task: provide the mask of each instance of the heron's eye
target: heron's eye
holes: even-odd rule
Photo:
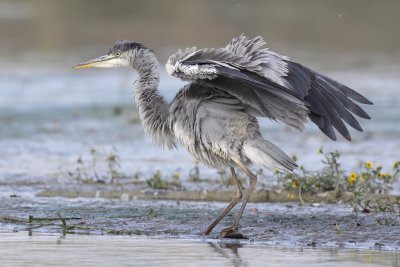
[[[118,51],[114,54],[118,57],[122,54],[120,53],[122,52]]]

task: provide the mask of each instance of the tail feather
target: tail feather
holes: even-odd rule
[[[258,139],[247,141],[244,145],[244,151],[246,155],[254,164],[258,164],[263,166],[272,170],[285,171],[292,171],[298,167],[296,163],[287,155],[280,149],[277,146],[262,138],[256,138]]]

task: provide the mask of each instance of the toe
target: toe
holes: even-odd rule
[[[230,227],[221,231],[220,236],[222,238],[242,239],[246,239],[246,238],[243,234],[238,231],[238,229],[231,227]]]

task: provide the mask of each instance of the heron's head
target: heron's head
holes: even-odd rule
[[[147,49],[140,43],[131,41],[123,40],[124,41],[119,41],[111,48],[109,50],[107,54],[91,60],[81,63],[73,68],[104,67],[103,68],[131,66],[137,56],[139,51]]]

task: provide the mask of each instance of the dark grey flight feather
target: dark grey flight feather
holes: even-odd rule
[[[284,78],[287,87],[294,91],[308,103],[310,112],[309,117],[324,133],[332,139],[336,141],[336,136],[333,130],[334,127],[345,139],[351,140],[350,135],[343,121],[344,121],[358,131],[362,131],[361,126],[351,113],[365,119],[370,119],[367,113],[353,101],[365,104],[373,104],[370,101],[352,89],[341,84],[323,75],[313,71],[297,63],[288,61],[287,64],[289,72]]]

